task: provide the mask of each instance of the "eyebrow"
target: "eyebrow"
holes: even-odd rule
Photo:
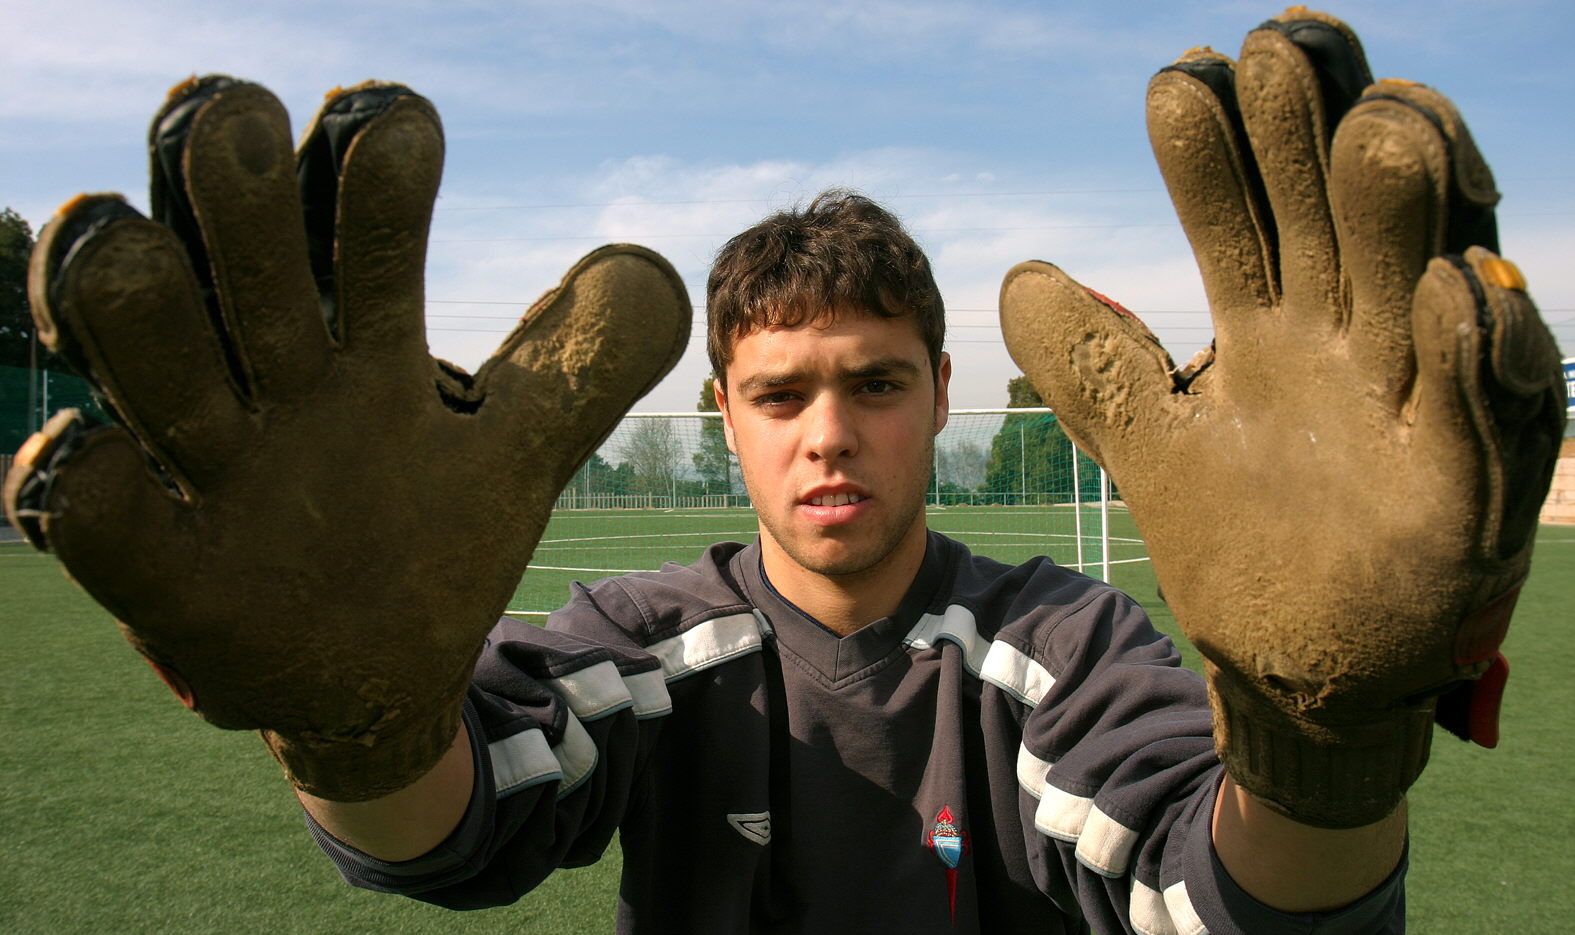
[[[840,371],[838,375],[842,380],[897,376],[913,379],[919,375],[919,368],[911,362],[901,357],[886,357],[875,359]],[[759,373],[742,380],[739,385],[739,391],[746,393],[777,388],[804,382],[808,377],[803,371],[786,371],[775,373]]]

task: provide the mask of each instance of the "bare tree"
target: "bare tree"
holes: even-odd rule
[[[951,484],[967,490],[977,489],[984,481],[989,454],[981,445],[972,441],[962,441],[954,444],[939,446],[937,453],[939,482],[943,484]]]
[[[634,493],[666,495],[672,493],[682,455],[682,448],[671,420],[666,418],[635,419],[627,437],[620,448],[621,458],[632,468],[634,475]]]

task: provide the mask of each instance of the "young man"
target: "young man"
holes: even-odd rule
[[[490,634],[465,714],[468,737],[432,775],[383,803],[342,804],[304,796],[318,840],[352,882],[461,908],[513,901],[555,867],[594,860],[618,828],[625,858],[620,931],[1099,931],[1296,930],[1306,918],[1277,914],[1243,892],[1215,856],[1229,854],[1278,884],[1261,894],[1295,908],[1329,910],[1355,902],[1343,931],[1399,931],[1404,816],[1344,832],[1297,827],[1233,791],[1215,758],[1204,685],[1124,594],[1041,559],[1010,569],[926,529],[923,506],[934,437],[945,423],[951,362],[942,349],[943,307],[924,255],[890,214],[858,195],[828,193],[801,212],[778,213],[729,242],[708,282],[708,345],[729,440],[760,519],[757,543],[716,545],[692,566],[599,581],[549,618],[547,633],[507,620]],[[442,805],[420,836],[410,814]]]
[[[1498,650],[1522,578],[1565,412],[1555,349],[1513,266],[1493,255],[1492,179],[1449,101],[1407,82],[1372,84],[1355,35],[1339,21],[1297,7],[1250,34],[1239,76],[1221,55],[1196,49],[1153,79],[1150,133],[1216,316],[1218,350],[1179,370],[1126,312],[1042,262],[1012,269],[1001,292],[1006,342],[1074,436],[1119,478],[1179,621],[1207,659],[1207,689],[1121,593],[1041,560],[1007,569],[925,529],[922,496],[949,381],[941,306],[926,260],[889,215],[857,196],[831,196],[758,225],[726,246],[709,283],[710,347],[727,431],[762,521],[756,544],[718,544],[692,565],[580,587],[544,629],[498,620],[564,483],[625,409],[673,364],[692,312],[676,272],[648,250],[608,246],[580,261],[473,378],[425,354],[421,266],[443,145],[435,110],[407,88],[373,84],[332,94],[294,159],[282,107],[261,88],[217,76],[178,86],[154,122],[153,222],[111,195],[73,200],[41,236],[29,280],[41,336],[102,390],[118,425],[94,428],[63,412],[24,445],[4,486],[8,514],[36,545],[51,547],[187,705],[220,727],[258,729],[297,789],[319,841],[352,882],[460,907],[513,901],[556,868],[595,860],[617,832],[626,858],[619,927],[626,931],[1400,932],[1406,791],[1424,766],[1434,721],[1492,745],[1505,668]]]

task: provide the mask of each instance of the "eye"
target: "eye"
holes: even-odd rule
[[[795,399],[794,394],[785,391],[767,393],[754,397],[751,401],[755,406],[764,407],[774,407],[789,404]]]
[[[882,379],[874,379],[865,382],[860,388],[860,392],[866,395],[888,395],[901,389],[900,385],[894,381]]]

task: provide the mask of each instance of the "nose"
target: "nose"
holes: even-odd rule
[[[809,423],[806,428],[805,439],[807,454],[811,461],[833,462],[854,456],[858,449],[858,433],[854,414],[848,401],[840,398],[835,394],[823,394],[811,406],[808,413]]]

